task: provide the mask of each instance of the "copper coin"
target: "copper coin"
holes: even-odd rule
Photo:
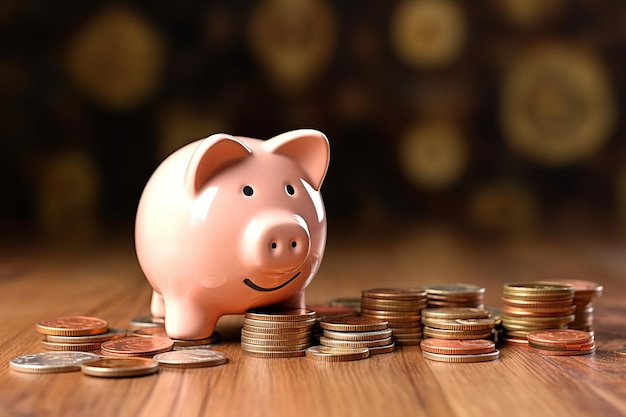
[[[72,336],[80,336],[106,333],[108,329],[108,323],[104,320],[98,318],[83,316],[67,316],[50,319],[42,320],[36,323],[36,328],[39,333],[49,335]]]
[[[85,363],[81,365],[82,372],[87,375],[101,377],[125,377],[149,375],[158,371],[158,362],[152,359],[132,357],[133,358],[102,358],[96,361]]]
[[[591,298],[594,297],[601,296],[603,292],[603,286],[595,282],[584,280],[573,279],[573,280],[564,279],[555,281],[562,282],[573,286],[575,293],[574,298],[587,297]]]
[[[622,349],[615,350],[615,352],[616,356],[621,357],[626,357],[626,348],[622,348]]]
[[[531,342],[529,340],[529,347],[531,347],[542,350],[567,351],[585,351],[595,347],[595,343],[592,339],[592,341],[586,343],[576,344],[551,345]]]
[[[453,302],[433,300],[429,300],[428,304],[428,308],[477,308],[484,309],[484,305],[482,301],[470,302]]]
[[[396,300],[418,300],[426,298],[426,293],[423,289],[403,288],[375,288],[362,291],[362,296],[371,298],[387,300],[387,299]]]
[[[221,341],[221,335],[219,332],[215,331],[209,338],[188,340],[170,338],[173,342],[175,347],[190,347],[204,345],[209,345],[217,343]],[[164,328],[154,327],[146,327],[137,329],[132,332],[133,335],[143,337],[158,337],[169,338]]]
[[[585,350],[550,350],[540,349],[533,347],[529,347],[529,351],[540,354],[548,356],[573,356],[591,354],[596,351],[595,343],[592,348]]]
[[[170,338],[162,337],[143,337],[132,336],[111,340],[103,343],[101,347],[102,351],[112,354],[134,356],[139,356],[152,355],[171,350],[173,347],[173,342]]]
[[[101,343],[66,343],[52,342],[44,340],[40,342],[40,346],[45,349],[49,350],[60,351],[81,351],[85,352],[94,351],[100,349]]]
[[[245,317],[257,320],[279,321],[281,322],[285,321],[289,322],[298,321],[305,321],[316,317],[316,312],[311,310],[301,309],[278,309],[274,310],[268,309],[267,310],[261,309],[252,309],[245,312]]]
[[[452,354],[456,355],[461,354],[475,354],[488,353],[495,350],[495,343],[489,340],[482,339],[470,340],[449,340],[429,338],[422,341],[420,345],[423,351],[440,354]]]
[[[317,320],[318,319],[329,317],[350,316],[354,316],[358,314],[358,309],[350,307],[338,306],[333,306],[329,304],[321,304],[319,305],[308,305],[305,307],[309,310],[315,311]]]
[[[528,333],[527,337],[529,341],[536,343],[552,345],[560,345],[589,343],[593,338],[586,332],[569,329],[565,330],[551,330],[535,331]]]
[[[385,320],[358,316],[356,317],[352,317],[332,318],[326,319],[320,322],[321,329],[340,331],[368,331],[383,330],[388,328],[388,322]]]

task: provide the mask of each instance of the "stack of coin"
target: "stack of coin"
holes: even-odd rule
[[[594,309],[592,303],[593,298],[601,296],[603,292],[603,286],[594,282],[582,280],[555,280],[558,282],[564,282],[574,287],[574,296],[573,303],[575,307],[574,317],[575,317],[574,321],[569,324],[567,328],[589,332],[593,336],[593,315]]]
[[[374,354],[388,353],[395,350],[395,345],[392,339],[392,331],[385,320],[362,316],[354,317],[328,318],[321,321],[320,325],[323,330],[323,336],[319,338],[321,345],[332,348],[353,350],[356,349],[369,348],[369,355]]]
[[[427,295],[428,308],[453,308],[457,307],[480,308],[484,308],[484,298],[485,288],[477,285],[461,283],[454,283],[452,284],[435,284],[422,286],[422,289],[426,291]]]
[[[455,340],[430,338],[422,341],[420,345],[422,351],[423,357],[427,359],[441,362],[464,363],[468,363],[483,362],[498,359],[499,355],[499,351],[495,347],[495,343],[489,340],[480,339],[470,340]]]
[[[167,337],[147,337],[127,336],[102,343],[100,351],[100,356],[115,357],[152,357],[157,354],[172,350],[173,346],[173,341]]]
[[[131,335],[142,337],[155,337],[170,338],[173,343],[173,350],[199,349],[204,348],[208,349],[214,347],[214,345],[221,341],[221,336],[219,332],[215,331],[207,338],[191,340],[175,339],[169,337],[166,332],[164,327],[152,326],[147,326],[145,327],[141,327],[133,331]]]
[[[95,351],[100,349],[102,343],[107,341],[126,336],[126,329],[109,328],[108,323],[104,320],[98,318],[82,316],[68,316],[38,321],[36,327],[37,331],[45,336],[41,343],[41,347],[48,350],[63,351]]]
[[[569,323],[573,322],[575,308],[572,303],[574,294],[574,287],[565,283],[537,281],[539,282],[517,282],[505,284],[503,290],[502,322],[504,330],[503,341],[509,343],[525,345],[528,343],[527,336],[530,331],[552,329],[566,329]]]
[[[312,332],[312,345],[319,345],[319,339],[323,334],[323,330],[320,325],[321,320],[328,318],[344,317],[357,316],[360,309],[360,301],[358,308],[348,307],[349,306],[331,305],[330,302],[325,304],[309,305],[305,306],[307,310],[315,311],[316,315],[316,322]]]
[[[422,340],[423,336],[421,321],[421,310],[426,307],[426,292],[422,290],[418,289],[384,288],[377,288],[362,291],[361,305],[361,316],[387,321],[389,327],[392,331],[394,342],[398,345],[417,345]]]
[[[584,331],[569,329],[563,330],[546,330],[529,332],[527,336],[529,348],[532,352],[553,356],[568,356],[589,354],[595,352],[596,348],[593,336]]]
[[[316,320],[314,311],[303,309],[262,310],[254,309],[246,312],[241,333],[241,345],[243,353],[248,356],[267,358],[286,358],[304,356],[307,348],[311,346],[311,333]]]
[[[430,308],[422,310],[422,322],[424,326],[424,336],[432,338],[450,340],[463,340],[486,339],[492,337],[492,330],[495,325],[495,320],[490,317],[489,311],[478,308]]]

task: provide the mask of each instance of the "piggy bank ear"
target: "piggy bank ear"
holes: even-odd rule
[[[252,150],[240,140],[227,134],[219,133],[202,140],[194,152],[187,167],[185,175],[185,185],[188,191],[194,195],[204,186],[208,180],[227,167],[234,164],[240,160],[251,155]]]
[[[317,130],[309,129],[301,129],[287,132],[270,139],[264,143],[265,148],[270,152],[286,156],[300,165],[308,178],[304,178],[315,190],[319,190],[327,172],[330,156],[329,143],[325,135]]]

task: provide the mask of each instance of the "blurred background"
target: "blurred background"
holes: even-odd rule
[[[331,144],[331,165],[323,190],[331,234],[398,230],[412,225],[441,224],[480,235],[519,238],[557,228],[623,230],[626,223],[626,145],[623,118],[626,89],[626,3],[620,0],[484,0],[476,3],[459,0],[269,0],[89,1],[1,0],[0,7],[0,227],[7,234],[38,235],[61,241],[88,241],[113,231],[131,234],[137,202],[151,173],[170,152],[189,142],[219,132],[266,139],[290,129],[310,127],[326,132]]]

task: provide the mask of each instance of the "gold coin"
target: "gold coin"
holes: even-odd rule
[[[316,315],[315,311],[303,309],[280,309],[274,310],[253,309],[246,311],[245,316],[250,319],[282,322],[305,321],[308,319],[314,319]]]
[[[51,342],[44,340],[40,342],[41,347],[48,350],[61,351],[81,351],[85,352],[92,351],[100,349],[101,343],[65,343]]]
[[[490,314],[486,309],[479,308],[458,307],[460,308],[432,308],[424,309],[421,313],[422,317],[430,318],[449,319],[474,319],[489,318]]]
[[[495,321],[489,318],[477,319],[437,319],[424,317],[422,320],[423,325],[433,328],[455,330],[485,330],[492,329],[495,325]]]
[[[336,348],[325,346],[314,346],[306,349],[306,354],[307,358],[314,360],[326,362],[340,362],[364,359],[369,357],[370,352],[368,348],[356,348],[352,349],[340,348]]]
[[[323,334],[325,337],[337,340],[356,341],[377,340],[389,337],[393,334],[391,329],[386,329],[384,330],[365,332],[344,332],[328,330],[323,330]]]
[[[430,360],[442,362],[455,363],[472,363],[490,361],[495,360],[499,358],[499,350],[494,350],[493,352],[480,354],[456,355],[444,354],[440,354],[423,351],[422,352],[423,357]]]
[[[414,301],[426,299],[426,292],[421,289],[388,288],[375,288],[362,291],[362,298],[374,299],[391,303],[399,301]]]
[[[83,316],[67,316],[50,319],[42,320],[36,323],[36,328],[38,332],[47,335],[72,336],[82,336],[106,333],[108,329],[108,323],[104,320],[98,318]]]
[[[74,343],[78,344],[93,343],[99,343],[110,340],[127,336],[126,329],[116,328],[109,328],[107,332],[97,335],[75,336],[46,335],[45,336],[46,341],[56,343]]]
[[[461,331],[457,330],[448,330],[431,328],[426,326],[423,331],[424,335],[429,337],[449,339],[477,339],[488,338],[491,336],[491,332],[482,330],[471,331],[465,330]]]
[[[260,320],[244,317],[244,324],[251,326],[265,328],[302,328],[311,327],[315,324],[316,320],[314,317],[299,321],[280,321]]]
[[[383,339],[376,340],[356,341],[336,340],[321,336],[320,339],[320,344],[326,346],[342,348],[357,348],[368,347],[383,346],[392,343],[392,338],[388,337]]]
[[[280,341],[286,340],[303,339],[310,338],[312,333],[311,331],[307,331],[294,333],[273,333],[250,331],[242,328],[241,332],[241,336],[253,339],[275,340]]]
[[[548,326],[552,325],[557,326],[561,326],[566,325],[574,321],[575,317],[574,315],[551,317],[513,317],[502,314],[502,321],[505,327],[507,326],[514,325],[522,326],[526,325],[531,326]]]
[[[388,321],[360,316],[354,317],[329,318],[320,322],[321,329],[340,331],[358,331],[356,332],[370,331],[383,330],[388,328]]]
[[[261,358],[287,358],[300,357],[305,356],[307,350],[283,351],[267,351],[247,349],[242,349],[242,353],[247,356]]]
[[[458,283],[452,284],[441,284],[425,285],[421,287],[424,289],[429,297],[432,295],[449,296],[472,295],[481,295],[485,293],[485,288],[481,286],[472,284]]]
[[[503,291],[504,294],[514,295],[518,294],[539,295],[571,295],[573,298],[574,292],[574,286],[558,282],[540,281],[535,282],[513,282],[504,284]]]
[[[303,344],[310,344],[311,338],[309,337],[298,339],[288,339],[278,340],[266,339],[250,338],[245,336],[241,336],[241,342],[250,345],[275,346],[291,346]]]
[[[98,360],[82,364],[81,369],[84,374],[99,377],[122,377],[141,376],[151,374],[157,372],[159,363],[153,359],[133,357],[131,358],[102,358]]]
[[[280,346],[258,345],[241,342],[241,346],[242,350],[244,350],[274,352],[297,351],[305,349],[312,345],[308,340],[307,342],[298,344],[293,344]]]
[[[312,326],[293,328],[274,328],[253,326],[248,324],[244,321],[242,329],[253,333],[269,335],[283,335],[294,334],[299,334],[310,333],[312,329]]]

